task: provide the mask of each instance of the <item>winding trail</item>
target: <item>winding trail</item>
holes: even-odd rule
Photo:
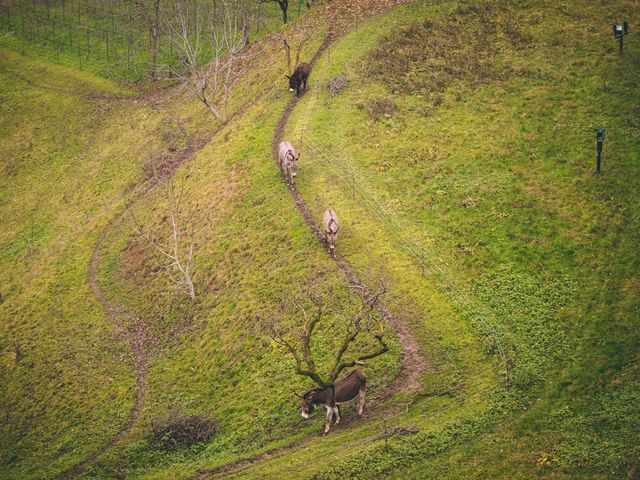
[[[182,120],[176,116],[170,115],[187,140],[187,147],[166,159],[161,165],[154,178],[135,195],[108,223],[102,230],[94,246],[88,268],[88,283],[94,295],[102,306],[108,320],[113,324],[115,333],[129,345],[136,376],[135,385],[135,400],[127,421],[101,448],[89,454],[80,462],[54,476],[52,480],[61,480],[73,478],[85,472],[96,460],[113,447],[132,430],[140,414],[147,391],[146,382],[148,364],[149,350],[154,341],[149,325],[138,316],[123,306],[113,302],[107,297],[98,277],[103,256],[104,244],[108,234],[120,224],[124,216],[132,206],[161,182],[171,177],[184,162],[206,145],[209,141],[192,142],[184,127]],[[157,104],[151,99],[148,105],[157,112]]]
[[[195,141],[189,134],[183,121],[180,117],[169,112],[165,112],[176,124],[178,129],[187,141],[187,146],[174,154],[165,157],[158,167],[152,180],[135,185],[138,191],[114,216],[102,230],[94,246],[88,268],[88,283],[93,293],[102,306],[109,321],[113,324],[116,334],[129,344],[136,375],[135,388],[135,400],[127,421],[101,448],[89,454],[78,463],[54,476],[51,480],[64,480],[73,478],[85,472],[103,455],[112,448],[132,430],[138,419],[147,393],[146,380],[150,347],[154,345],[155,341],[148,324],[133,312],[107,298],[98,277],[103,256],[104,243],[109,233],[118,226],[129,209],[161,183],[171,178],[183,164],[210,143],[212,139],[234,119],[240,116],[264,94],[262,90],[256,96],[248,100],[237,108],[225,123],[219,123],[206,139]],[[129,97],[102,95],[74,95],[89,100],[144,101],[156,114],[160,111],[158,107],[163,91]],[[33,84],[39,89],[48,87]],[[73,92],[59,92],[73,96]]]
[[[376,307],[379,314],[395,329],[403,349],[402,369],[400,374],[385,391],[382,399],[386,398],[393,393],[415,393],[421,389],[421,376],[426,371],[427,365],[425,360],[421,353],[418,341],[404,322],[381,303],[379,302]],[[291,187],[290,191],[296,206],[302,217],[314,236],[321,244],[326,245],[320,229],[314,219],[311,211],[301,195],[295,187]],[[272,142],[272,156],[277,166],[279,145],[283,138],[285,127],[292,112],[300,99],[293,97],[289,102],[279,120]],[[332,256],[340,270],[350,284],[363,290],[367,296],[372,294],[369,288],[362,282],[353,268],[339,253],[335,252]],[[331,30],[310,62],[312,68],[322,54],[329,46],[334,38]]]
[[[403,350],[402,366],[400,374],[394,379],[374,401],[368,402],[370,409],[365,412],[363,418],[370,418],[374,416],[371,412],[371,408],[380,404],[394,394],[399,393],[409,394],[418,393],[422,390],[421,376],[430,368],[421,352],[418,340],[403,320],[392,313],[386,306],[378,302],[376,309],[383,319],[395,329]],[[222,478],[224,474],[242,470],[254,464],[278,454],[298,447],[322,435],[318,433],[305,436],[288,444],[277,447],[245,459],[240,460],[203,471],[189,478],[189,480],[202,480],[213,477]],[[299,102],[299,98],[294,96],[290,99],[278,121],[272,141],[272,156],[277,168],[279,144],[283,139],[285,129],[291,114]],[[296,207],[315,238],[325,247],[325,242],[320,229],[314,219],[311,211],[301,195],[295,187],[291,187],[290,191]],[[335,252],[332,257],[340,270],[350,284],[363,290],[368,296],[372,291],[362,282],[353,268],[339,253]],[[313,68],[322,55],[331,45],[335,38],[335,34],[332,26],[334,22],[330,22],[329,30],[323,42],[308,64]],[[354,419],[347,419],[341,422],[340,427],[344,428],[349,426]]]
[[[147,373],[150,351],[154,341],[149,325],[133,312],[109,299],[98,279],[106,238],[119,225],[130,208],[163,181],[172,177],[181,165],[207,145],[215,135],[234,118],[244,113],[254,102],[249,100],[235,112],[226,123],[219,125],[207,140],[193,141],[180,118],[170,114],[187,141],[187,147],[166,159],[160,166],[153,180],[138,185],[139,190],[114,216],[102,230],[94,246],[88,269],[88,283],[93,293],[102,306],[108,319],[114,326],[115,333],[129,345],[136,376],[134,405],[130,411],[127,422],[99,449],[89,454],[78,463],[54,476],[52,480],[64,480],[73,478],[87,471],[98,459],[122,440],[132,430],[140,415],[147,392]],[[421,377],[428,369],[428,365],[421,353],[418,341],[403,320],[395,315],[382,304],[378,302],[376,310],[396,331],[403,350],[402,367],[401,372],[369,406],[374,407],[396,393],[415,394],[421,390]],[[245,468],[281,452],[292,449],[320,435],[312,433],[293,442],[245,459],[200,472],[191,478],[199,480]],[[76,95],[88,100],[127,101],[145,101],[153,111],[157,112],[161,95],[157,94],[126,96],[103,94],[84,94]],[[298,191],[293,187],[290,191],[297,208],[313,235],[324,245],[324,239],[311,211]],[[299,99],[292,96],[279,119],[272,141],[272,158],[277,162],[278,146],[283,137],[288,120]],[[343,257],[335,253],[333,259],[349,283],[360,288],[367,294],[372,293],[359,278],[355,271]],[[335,39],[334,26],[338,15],[335,11],[331,16],[328,33],[309,63],[313,67]],[[61,88],[39,85],[27,78],[18,78],[36,87],[70,95],[74,94]],[[341,428],[348,427],[353,419],[347,419],[341,423]],[[375,415],[368,411],[364,418],[370,418]],[[395,6],[407,0],[396,0]],[[15,72],[3,71],[17,77]]]

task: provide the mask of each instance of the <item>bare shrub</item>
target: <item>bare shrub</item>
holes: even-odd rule
[[[320,373],[328,368],[319,369],[316,365],[316,358],[312,350],[316,329],[326,316],[328,305],[314,292],[306,292],[307,298],[295,297],[292,303],[299,311],[303,321],[301,327],[293,330],[284,329],[273,315],[262,320],[262,327],[271,340],[291,356],[295,362],[294,371],[299,375],[308,377],[321,387],[335,383],[342,371],[360,364],[364,361],[380,356],[388,352],[384,331],[385,329],[384,320],[378,316],[376,309],[380,301],[388,291],[388,286],[382,282],[377,291],[371,292],[362,286],[351,286],[360,297],[359,308],[343,320],[343,332],[333,332],[339,339],[338,343],[339,347],[329,362],[328,374]]]
[[[192,446],[210,439],[219,431],[219,422],[215,419],[209,418],[199,414],[188,416],[173,411],[167,418],[157,421],[152,424],[151,444],[156,448],[166,451],[173,451],[178,449]]]
[[[342,75],[338,75],[329,81],[328,86],[328,94],[332,97],[336,96],[347,88],[349,82],[347,78]]]
[[[215,16],[209,9],[209,5],[187,0],[175,1],[167,26],[173,34],[174,47],[182,59],[181,69],[169,66],[169,78],[178,79],[197,97],[218,120],[224,123],[228,120],[228,106],[235,83],[243,72],[248,55],[246,49],[249,38],[249,26],[252,22],[251,9],[240,0],[223,0]],[[211,55],[211,60],[202,65],[201,59],[207,55]]]
[[[184,181],[177,192],[173,181],[171,178],[165,185],[165,194],[168,202],[169,212],[164,218],[170,230],[170,234],[168,239],[159,238],[149,231],[145,230],[132,213],[132,230],[149,244],[159,256],[160,268],[157,273],[164,271],[168,273],[171,280],[176,287],[190,298],[194,299],[196,295],[193,279],[194,224],[193,223],[194,213],[198,206],[184,209],[182,202],[184,190]]]

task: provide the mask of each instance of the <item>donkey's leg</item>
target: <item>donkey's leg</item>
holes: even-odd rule
[[[359,398],[358,417],[362,416],[365,404],[366,390],[366,385],[364,385],[360,388],[358,396]]]
[[[340,413],[340,409],[338,405],[336,405],[335,410],[336,421],[335,422],[336,425],[339,424],[339,423],[341,419]]]
[[[333,417],[334,412],[334,408],[327,405],[325,405],[326,411],[327,409],[326,417],[326,421],[324,430],[324,434],[328,434],[330,427]]]

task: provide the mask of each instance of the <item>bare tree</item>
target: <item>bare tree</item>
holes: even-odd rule
[[[314,36],[318,28],[304,23],[300,28],[295,31],[291,32],[289,38],[283,38],[284,50],[285,50],[288,72],[290,76],[292,72],[291,53],[291,44],[295,45],[295,60],[294,69],[300,62],[300,55],[302,48],[310,38]]]
[[[174,45],[182,60],[182,69],[171,68],[172,76],[182,80],[217,119],[224,122],[228,119],[228,105],[234,83],[242,71],[242,61],[248,55],[245,51],[248,41],[250,19],[250,11],[241,0],[222,0],[222,5],[213,12],[203,7],[200,1],[180,0],[175,2],[171,17],[167,24],[173,32]],[[210,53],[211,60],[201,66],[202,60]]]
[[[157,73],[158,45],[158,40],[162,33],[162,19],[161,0],[132,0],[132,4],[134,5],[137,18],[145,25],[149,32],[149,54],[150,62],[149,73],[151,77],[155,77]]]
[[[169,211],[166,218],[170,232],[168,241],[163,242],[155,237],[149,232],[145,232],[132,213],[132,230],[146,241],[159,254],[161,266],[157,273],[164,271],[168,271],[171,280],[177,288],[191,298],[195,299],[195,290],[192,278],[193,252],[193,224],[191,220],[192,214],[188,215],[187,222],[180,222],[180,216],[182,212],[182,201],[184,190],[184,181],[178,194],[172,179],[166,183],[165,193],[169,206]],[[184,223],[188,223],[187,228],[190,234],[185,247],[184,231],[181,227]]]
[[[384,322],[375,315],[376,305],[388,290],[387,285],[381,285],[377,292],[371,293],[363,288],[358,288],[361,304],[357,311],[347,319],[344,334],[334,355],[326,376],[321,375],[317,369],[312,350],[313,339],[316,328],[322,320],[325,312],[325,304],[316,296],[311,294],[310,299],[313,306],[311,309],[296,299],[293,303],[301,312],[304,322],[300,330],[292,335],[282,331],[273,317],[268,320],[266,327],[267,333],[272,340],[287,351],[293,358],[295,364],[294,368],[297,374],[309,378],[319,385],[323,387],[334,383],[344,369],[352,367],[362,361],[380,356],[389,350],[384,339]],[[369,337],[368,347],[372,349],[367,352],[360,351],[354,354],[354,343],[359,337]]]

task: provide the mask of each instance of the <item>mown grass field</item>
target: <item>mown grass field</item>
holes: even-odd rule
[[[366,420],[349,422],[325,438],[317,435],[322,419],[304,422],[292,393],[312,386],[292,373],[290,361],[265,335],[261,324],[271,315],[282,325],[298,326],[301,316],[290,300],[312,288],[330,304],[315,347],[324,369],[345,316],[357,308],[357,300],[336,266],[302,221],[271,158],[271,139],[289,96],[281,77],[286,63],[278,51],[264,51],[237,87],[231,110],[243,112],[222,127],[199,104],[167,92],[153,102],[87,73],[0,49],[0,148],[2,152],[0,260],[0,334],[2,402],[0,469],[7,478],[51,478],[97,450],[124,425],[134,401],[135,371],[130,351],[88,286],[88,270],[97,240],[104,233],[97,275],[108,302],[124,311],[124,327],[145,329],[146,393],[140,416],[126,436],[82,474],[82,478],[188,478],[204,470],[305,438],[293,447],[222,478],[636,478],[639,470],[638,322],[640,318],[638,158],[640,154],[638,72],[640,43],[629,35],[624,56],[618,55],[609,24],[625,19],[636,25],[640,16],[635,2],[492,2],[411,3],[357,24],[334,43],[315,66],[308,91],[293,111],[285,135],[302,150],[297,187],[319,221],[325,207],[335,207],[342,221],[338,252],[371,284],[384,277],[392,287],[384,303],[415,332],[428,365],[419,396],[395,395]],[[151,165],[172,161],[197,142],[207,142],[176,171],[173,184],[184,191],[179,224],[194,246],[194,302],[171,285],[161,259],[131,228],[134,221],[160,239],[167,239],[167,198],[161,185],[149,190]],[[216,435],[206,443],[166,452],[153,443],[152,428],[174,413],[204,415],[216,421]],[[398,374],[402,348],[389,328],[390,353],[366,364],[372,399]],[[594,126],[607,127],[602,175],[594,175]],[[343,91],[330,96],[327,84],[339,74],[349,80]],[[305,47],[302,58],[311,58],[327,29]]]

